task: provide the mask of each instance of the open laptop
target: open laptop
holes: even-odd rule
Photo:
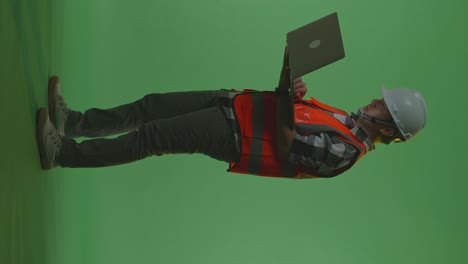
[[[337,13],[335,12],[318,20],[287,33],[287,43],[289,54],[290,78],[291,90],[293,86],[293,81],[297,78],[337,61],[345,57],[345,55]],[[291,120],[294,121],[294,93],[290,91],[291,101]],[[294,127],[293,122],[290,127]]]
[[[287,33],[287,44],[289,52],[289,61],[291,72],[291,81],[306,74],[330,64],[345,57],[345,55],[339,23],[337,13],[335,12],[325,17]]]

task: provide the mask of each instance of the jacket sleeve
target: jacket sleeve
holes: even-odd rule
[[[302,166],[317,175],[324,176],[336,174],[336,172],[352,164],[349,164],[355,161],[359,154],[359,151],[353,146],[348,143],[343,141],[337,137],[326,133],[322,133],[314,135],[301,135],[297,133],[296,134],[292,144],[291,151],[288,158],[288,162],[297,165]],[[308,175],[301,175],[297,178],[309,178]]]

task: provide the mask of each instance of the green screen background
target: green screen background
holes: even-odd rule
[[[1,58],[0,135],[2,142],[0,180],[0,263],[115,263],[270,263],[341,263],[465,263],[468,228],[465,159],[468,146],[464,137],[466,126],[466,89],[468,64],[466,2],[461,0],[395,0],[391,1],[311,0],[268,1],[264,0],[174,0],[142,1],[104,0],[62,1],[2,0],[0,8]],[[63,93],[70,107],[79,111],[93,107],[106,108],[134,101],[149,93],[228,88],[270,90],[277,84],[287,32],[335,11],[338,11],[346,52],[345,59],[303,77],[310,91],[307,95],[351,112],[373,99],[381,97],[380,87],[409,87],[423,91],[429,110],[427,128],[413,140],[405,144],[381,146],[367,155],[351,170],[333,179],[303,180],[276,179],[226,173],[227,164],[199,155],[171,155],[150,158],[123,166],[94,169],[70,169],[40,170],[35,138],[35,115],[38,108],[47,105],[46,91],[48,75],[61,76]]]

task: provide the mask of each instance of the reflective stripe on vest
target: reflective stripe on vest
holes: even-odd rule
[[[231,163],[229,171],[233,172],[275,177],[291,177],[295,176],[295,169],[293,165],[283,162],[276,157],[276,129],[275,125],[276,113],[276,96],[271,96],[271,94],[259,92],[254,92],[250,93],[237,94],[234,100],[234,105],[236,117],[239,123],[241,138],[241,155],[240,162]]]

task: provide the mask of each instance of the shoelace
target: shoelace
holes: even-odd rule
[[[68,106],[65,102],[62,96],[58,96],[59,104],[61,106],[61,110],[67,114],[68,114]]]
[[[49,133],[49,137],[53,146],[55,149],[55,151],[52,151],[50,154],[50,160],[51,160],[53,165],[56,166],[59,164],[57,157],[59,154],[60,149],[62,144],[62,137],[55,131],[50,131]]]
[[[53,144],[58,148],[59,148],[62,143],[62,139],[61,139],[60,135],[57,135],[59,134],[52,132],[54,131],[50,131],[49,134],[49,136]]]

